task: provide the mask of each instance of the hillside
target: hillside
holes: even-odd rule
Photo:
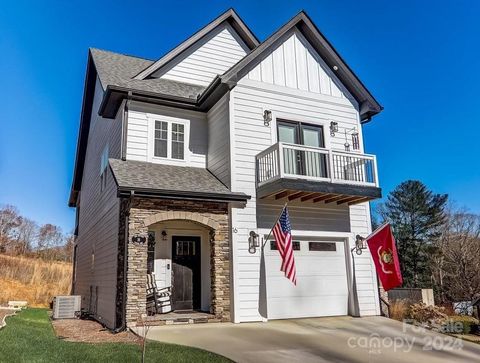
[[[26,300],[30,306],[41,307],[46,307],[55,295],[69,294],[71,286],[72,265],[70,263],[51,261],[47,261],[37,258],[17,257],[0,254],[0,304],[4,304],[11,300]]]

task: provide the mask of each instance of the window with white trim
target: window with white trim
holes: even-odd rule
[[[187,160],[186,155],[188,140],[188,123],[178,119],[169,119],[155,118],[153,124],[153,158],[161,158],[182,161]]]
[[[164,121],[160,121],[156,120],[155,122],[154,141],[154,156],[158,157],[162,157],[166,158],[168,154],[168,123]]]
[[[176,159],[184,160],[184,154],[185,144],[184,140],[185,136],[185,128],[183,124],[173,123],[172,124],[172,153],[171,158]]]

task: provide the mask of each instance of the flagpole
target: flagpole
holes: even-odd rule
[[[288,201],[284,204],[284,205],[274,224],[269,233],[262,246],[262,250],[263,250],[265,245],[269,239],[271,235],[273,230],[277,224],[285,209],[287,207]]]

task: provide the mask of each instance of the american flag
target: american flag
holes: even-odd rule
[[[281,256],[282,260],[281,271],[284,272],[286,277],[293,282],[294,285],[296,285],[296,270],[293,252],[291,230],[291,226],[288,211],[286,206],[282,212],[278,221],[274,227],[273,232],[277,248]]]

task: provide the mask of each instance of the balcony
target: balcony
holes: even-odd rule
[[[315,203],[321,202],[343,204],[355,204],[379,198],[381,197],[381,190],[378,184],[376,157],[371,155],[333,150],[278,142],[256,156],[257,197],[261,199],[269,198],[277,199],[299,200],[303,202],[311,201]]]

